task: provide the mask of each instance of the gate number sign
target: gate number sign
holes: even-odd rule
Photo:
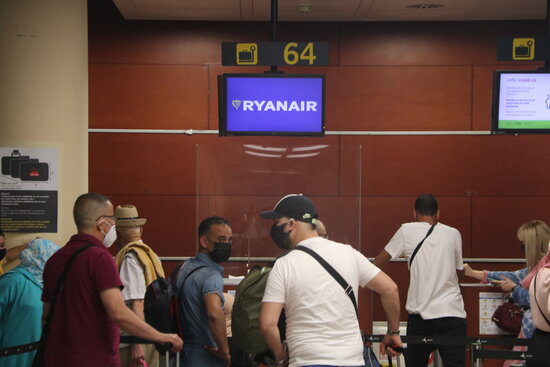
[[[329,47],[328,42],[281,42],[249,43],[224,42],[222,45],[222,65],[227,66],[327,66],[329,57],[328,54]]]

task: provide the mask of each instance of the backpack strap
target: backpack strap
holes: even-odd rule
[[[325,260],[318,254],[313,250],[304,246],[297,246],[295,249],[308,253],[310,255],[320,263],[329,273],[341,286],[349,297],[354,307],[357,318],[358,316],[358,309],[353,289],[339,273]]]
[[[179,277],[183,268],[183,262],[175,269],[172,275],[176,275],[171,279],[172,287],[176,288],[177,291],[176,300],[175,300],[178,311],[184,305],[180,305],[180,301],[184,287],[185,282],[190,275],[196,271],[202,268],[206,268],[208,266],[200,266],[190,271],[184,278],[180,288],[177,288],[176,283],[177,278]],[[179,311],[175,313],[176,317],[177,327],[179,337],[183,337],[183,326],[180,312]]]
[[[178,289],[177,296],[179,300],[181,296],[181,294],[183,291],[185,282],[189,276],[195,272],[196,271],[202,268],[206,268],[208,266],[204,265],[203,266],[199,266],[189,272],[184,278],[182,282],[181,287]],[[180,266],[178,271],[177,273],[177,277],[175,278],[179,278],[179,277],[183,268],[183,266]]]
[[[420,242],[416,247],[413,252],[410,258],[409,263],[409,270],[415,257],[420,248],[428,236],[432,233],[434,228],[437,224],[437,222],[430,227],[430,228],[427,234],[426,235]]]

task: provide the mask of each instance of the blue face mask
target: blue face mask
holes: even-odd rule
[[[275,243],[279,248],[287,250],[291,248],[291,245],[289,236],[291,231],[287,232],[284,231],[285,226],[291,221],[278,225],[275,223],[272,225],[270,233],[271,237]]]

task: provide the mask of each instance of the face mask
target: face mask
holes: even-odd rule
[[[7,250],[6,248],[2,249],[0,251],[0,260],[1,260],[5,257]]]
[[[116,238],[117,238],[115,225],[114,224],[106,234],[102,232],[105,236],[103,240],[103,243],[106,248],[108,248],[115,242]]]
[[[231,243],[227,242],[214,242],[214,246],[212,252],[210,253],[210,257],[214,262],[218,263],[226,261],[230,256],[231,254]]]
[[[275,223],[272,225],[270,233],[271,237],[275,243],[279,248],[287,250],[291,248],[290,242],[289,235],[291,231],[287,232],[283,232],[285,227],[289,222],[287,222],[282,224],[278,225]]]

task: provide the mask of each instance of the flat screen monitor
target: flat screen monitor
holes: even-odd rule
[[[496,71],[493,75],[493,95],[491,131],[495,134],[517,134],[550,133],[550,70],[515,71]]]
[[[262,74],[224,74],[219,77],[219,136],[236,135],[249,135],[258,136],[263,135],[286,136],[323,136],[325,131],[325,76],[315,74],[287,74],[266,73]]]

